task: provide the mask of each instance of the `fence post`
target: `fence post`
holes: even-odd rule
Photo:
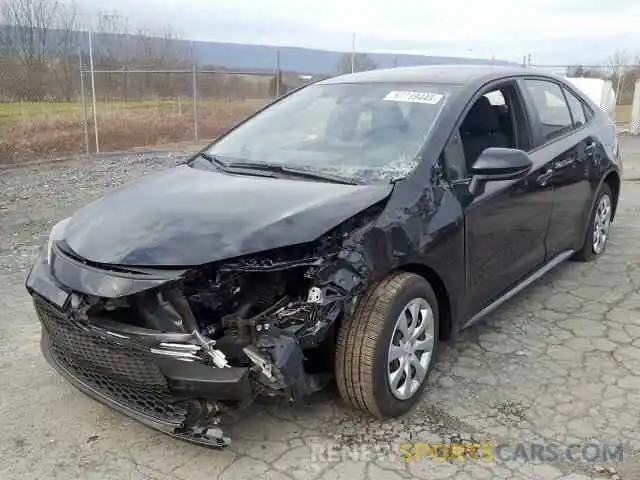
[[[198,92],[197,71],[195,61],[192,68],[193,95],[193,103],[194,125],[194,136],[195,144],[199,142],[198,114]]]
[[[276,82],[275,89],[275,97],[278,98],[280,97],[282,76],[280,66],[280,53],[279,48],[276,48],[276,72],[275,78]]]
[[[91,79],[92,99],[93,113],[94,129],[96,148],[96,153],[100,153],[99,142],[99,135],[98,131],[96,98],[95,85],[95,74],[93,56],[93,45],[92,43],[93,31],[94,30],[90,29],[89,34],[89,45],[90,67]]]
[[[635,83],[634,90],[632,106],[631,111],[631,121],[630,130],[631,134],[636,135],[640,135],[640,78]]]
[[[79,69],[80,79],[81,97],[83,117],[84,131],[85,145],[86,153],[90,154],[89,138],[87,109],[86,100],[86,92],[84,80],[84,76],[82,54],[79,49]]]
[[[127,98],[128,88],[127,90],[128,84],[128,82],[127,65],[123,66],[123,100],[124,106],[126,109],[127,102]]]

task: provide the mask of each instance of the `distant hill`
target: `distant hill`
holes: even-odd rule
[[[345,52],[332,51],[295,47],[278,47],[259,45],[211,42],[194,42],[183,40],[168,40],[131,35],[100,33],[94,36],[94,55],[115,57],[123,59],[130,58],[140,51],[140,44],[145,43],[144,51],[152,50],[170,52],[171,57],[190,64],[192,55],[200,65],[223,67],[227,69],[256,70],[275,71],[277,63],[278,50],[280,70],[314,74],[336,74],[338,63]],[[453,57],[375,53],[367,53],[380,68],[432,64],[455,63],[475,64],[482,63],[513,65],[512,62]],[[61,44],[65,43],[67,51],[75,55],[81,50],[85,56],[88,52],[88,36],[87,32],[73,31],[63,43],[64,34],[60,31],[50,30],[47,50],[52,56],[58,52]],[[13,38],[26,38],[18,27],[0,25],[0,35],[12,32]],[[0,43],[0,56],[3,47]]]
[[[279,62],[281,70],[303,72],[313,74],[335,74],[337,66],[345,52],[341,52],[295,47],[276,47],[261,45],[238,44],[210,42],[196,42],[194,47],[196,57],[199,63],[204,64],[218,65],[233,69],[257,69],[274,70],[276,66],[276,49],[279,55]],[[456,63],[474,64],[487,63],[509,65],[513,62],[494,60],[484,60],[455,57],[413,55],[377,53],[367,53],[380,68],[389,68],[395,66],[408,66],[433,64]]]

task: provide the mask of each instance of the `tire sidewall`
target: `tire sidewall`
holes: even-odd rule
[[[431,371],[435,362],[438,349],[439,315],[437,299],[435,294],[427,281],[421,277],[413,276],[408,279],[395,297],[376,347],[373,389],[379,411],[385,417],[396,417],[405,413],[413,406],[420,397],[426,386]],[[398,317],[406,305],[413,299],[419,297],[424,298],[429,304],[433,312],[434,320],[434,344],[430,361],[423,383],[411,398],[404,400],[399,400],[392,394],[388,379],[387,371],[388,352],[390,343]]]
[[[609,233],[603,249],[603,250],[597,254],[593,249],[594,231],[594,222],[598,208],[603,196],[608,195],[611,203],[611,208],[613,208],[613,200],[612,193],[609,187],[606,183],[603,183],[599,190],[592,208],[587,227],[587,231],[585,237],[585,243],[583,247],[584,251],[584,257],[588,259],[592,259],[600,257],[606,252],[609,241]]]

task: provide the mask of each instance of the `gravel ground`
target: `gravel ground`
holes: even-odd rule
[[[623,146],[626,156],[625,180],[618,216],[605,257],[592,264],[566,263],[491,315],[484,323],[463,333],[455,342],[445,345],[423,400],[409,416],[382,424],[348,410],[330,390],[296,409],[276,405],[257,407],[228,431],[233,440],[232,448],[217,452],[181,442],[155,432],[81,395],[51,370],[39,352],[39,327],[24,287],[25,274],[43,234],[60,218],[107,190],[149,172],[173,165],[181,158],[172,154],[154,154],[50,164],[0,170],[0,309],[0,410],[4,417],[4,432],[0,437],[0,479],[215,479],[400,479],[404,478],[529,479],[640,478],[640,321],[640,182],[640,139],[626,137]],[[524,461],[523,457],[507,461],[452,463],[426,459],[405,463],[375,448],[405,442],[430,443],[453,438],[506,444],[555,442],[564,445],[574,442],[625,443],[624,461],[582,463],[565,458],[545,464]]]

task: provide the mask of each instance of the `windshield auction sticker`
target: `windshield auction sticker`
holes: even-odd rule
[[[439,103],[442,99],[444,95],[435,93],[411,91],[402,91],[396,90],[388,93],[384,98],[384,100],[390,101],[432,104],[434,105]]]

